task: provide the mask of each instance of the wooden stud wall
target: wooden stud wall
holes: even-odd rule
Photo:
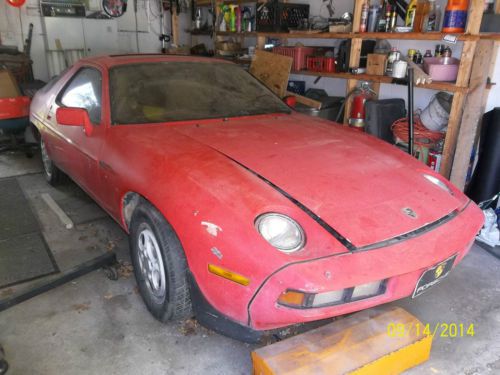
[[[487,92],[486,87],[487,76],[483,73],[488,70],[490,61],[492,57],[493,45],[493,41],[489,40],[483,40],[478,43],[477,52],[474,57],[471,75],[471,82],[472,90],[467,96],[465,103],[465,109],[461,121],[461,126],[459,130],[458,139],[456,143],[456,149],[453,160],[453,166],[450,179],[458,188],[463,189],[465,186],[467,172],[470,161],[470,157],[480,121],[482,116],[483,95]]]
[[[475,35],[479,34],[483,14],[484,10],[484,0],[469,0],[469,13],[467,17],[466,34],[470,34]]]

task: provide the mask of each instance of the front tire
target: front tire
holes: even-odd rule
[[[42,137],[40,137],[40,146],[41,154],[45,177],[48,183],[53,186],[57,185],[61,180],[62,176],[62,172],[55,165],[48,154],[45,144]]]
[[[148,309],[155,318],[162,322],[166,322],[170,320],[182,320],[192,316],[191,301],[187,276],[188,267],[182,247],[178,238],[170,225],[159,211],[146,201],[142,201],[136,208],[131,221],[129,239],[134,272],[140,293]]]

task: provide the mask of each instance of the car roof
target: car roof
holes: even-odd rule
[[[81,63],[90,63],[100,65],[109,68],[113,66],[127,64],[147,63],[156,62],[188,62],[211,63],[229,63],[231,62],[221,59],[217,59],[208,57],[204,57],[185,55],[150,54],[118,54],[114,55],[109,55],[88,57],[80,60]]]

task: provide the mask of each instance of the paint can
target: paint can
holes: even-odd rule
[[[439,172],[441,164],[442,154],[437,151],[433,150],[430,150],[428,154],[428,161],[427,165],[433,170]]]
[[[453,96],[451,94],[444,92],[438,92],[434,97],[426,108],[421,112],[420,118],[424,126],[430,130],[435,131],[441,131],[447,126],[450,112],[451,110],[451,105]]]
[[[391,76],[394,78],[398,78],[401,79],[406,77],[407,70],[407,66],[408,66],[407,62],[402,60],[398,60],[393,63]]]

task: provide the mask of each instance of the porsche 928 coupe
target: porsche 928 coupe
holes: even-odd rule
[[[63,173],[69,175],[129,234],[131,256],[140,293],[149,311],[160,321],[178,320],[195,315],[200,322],[224,334],[248,341],[257,341],[265,332],[354,312],[405,297],[416,297],[446,277],[468,252],[483,221],[481,210],[451,183],[415,159],[387,143],[333,122],[297,113],[244,70],[232,63],[207,58],[157,55],[122,55],[83,59],[39,91],[32,102],[30,118],[38,133],[47,182],[55,184]]]

